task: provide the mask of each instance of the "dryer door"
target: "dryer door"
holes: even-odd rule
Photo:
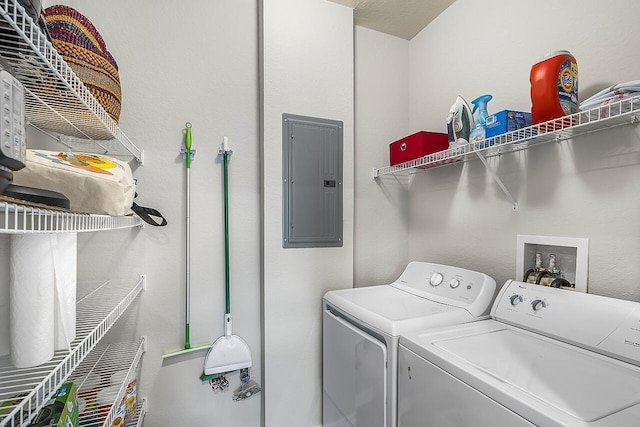
[[[387,363],[387,350],[384,344],[326,309],[323,315],[323,427],[386,427]]]

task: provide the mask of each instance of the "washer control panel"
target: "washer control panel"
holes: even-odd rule
[[[496,285],[494,279],[480,272],[445,265],[422,262],[410,262],[400,278],[390,285],[422,297],[438,302],[467,309],[474,316],[488,315],[495,293]]]
[[[433,286],[438,286],[443,282],[444,278],[443,274],[438,272],[436,272],[432,274],[429,280],[429,283]]]
[[[522,302],[523,302],[524,299],[522,295],[516,294],[510,296],[510,302],[512,306],[515,306]]]
[[[532,309],[536,312],[546,307],[546,303],[544,300],[540,299],[535,299],[537,300],[532,301],[531,306],[532,304]]]
[[[595,295],[591,294],[515,281],[507,281],[500,291],[492,307],[491,316],[496,320],[526,329],[567,342],[591,348],[596,351],[636,364],[640,366],[640,303]]]
[[[436,287],[441,285],[445,282],[444,280],[444,276],[441,272],[437,272],[432,274],[429,280],[430,285]],[[455,277],[450,280],[448,284],[450,288],[455,289],[459,287],[462,282],[461,278]],[[446,286],[446,283],[443,285]]]

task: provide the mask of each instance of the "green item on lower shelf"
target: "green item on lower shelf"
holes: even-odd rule
[[[28,393],[24,393],[13,396],[0,404],[0,415],[8,414],[13,410],[15,406],[19,405],[26,396],[28,396]]]
[[[33,423],[28,425],[28,427],[78,427],[78,408],[76,400],[76,394],[77,388],[75,384],[71,382],[69,383],[64,383],[56,392],[50,401],[40,411]]]

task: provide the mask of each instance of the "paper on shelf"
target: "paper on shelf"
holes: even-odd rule
[[[61,234],[28,234],[11,236],[10,275],[10,324],[11,360],[13,365],[18,368],[36,366],[51,359],[55,350],[70,349],[70,345],[76,334],[76,295],[77,233],[63,233]]]
[[[54,353],[54,268],[52,250],[55,234],[24,234],[26,235],[11,235],[10,294],[10,322],[11,344],[11,361],[14,366],[20,368],[37,366],[51,359]]]
[[[56,247],[53,253],[53,258],[55,274],[55,292],[56,298],[54,302],[55,334],[55,350],[70,349],[71,342],[75,339],[76,333],[76,300],[77,278],[77,233],[64,233],[56,235]]]

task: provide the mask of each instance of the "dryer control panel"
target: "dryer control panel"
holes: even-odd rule
[[[404,290],[418,296],[437,302],[466,309],[471,314],[476,317],[488,314],[496,289],[496,284],[494,279],[482,273],[457,267],[432,263],[411,261],[402,274],[391,286]]]
[[[490,314],[496,320],[529,330],[614,357],[640,366],[640,303],[515,281],[506,281],[495,301]]]

